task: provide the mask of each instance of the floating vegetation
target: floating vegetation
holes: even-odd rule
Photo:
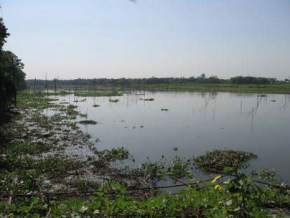
[[[103,160],[110,161],[123,160],[128,159],[130,154],[128,150],[127,149],[123,147],[118,147],[120,148],[114,148],[110,150],[105,150],[101,152],[99,152],[100,159],[105,159]]]
[[[79,112],[76,110],[74,110],[78,107],[75,105],[69,104],[71,105],[68,105],[64,108],[61,109],[61,111],[63,111],[69,116],[74,119],[75,119],[78,114],[79,116]]]
[[[95,125],[98,123],[96,121],[92,120],[83,120],[79,121],[80,124],[87,125]]]
[[[220,173],[227,171],[236,171],[242,168],[246,168],[247,166],[246,164],[249,160],[257,158],[255,154],[247,152],[242,151],[226,150],[216,150],[214,151],[208,152],[204,155],[198,157],[194,159],[194,161],[197,167],[207,172]]]
[[[109,99],[109,102],[114,103],[120,102],[119,101],[119,99]]]
[[[261,94],[257,95],[257,97],[267,97],[267,95],[265,94]]]
[[[175,179],[180,178],[186,177],[190,177],[192,173],[191,174],[192,166],[192,162],[189,160],[187,160],[177,156],[175,156],[175,158],[171,161],[169,166],[167,170],[167,175]]]
[[[168,111],[168,109],[166,108],[161,108],[161,111]]]
[[[100,105],[96,104],[94,104],[93,107],[100,107]]]
[[[87,118],[87,114],[79,113],[79,116],[83,118]]]
[[[141,100],[148,101],[154,101],[156,99],[152,98],[145,98]]]

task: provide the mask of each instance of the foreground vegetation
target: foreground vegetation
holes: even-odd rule
[[[290,189],[279,181],[272,172],[264,171],[257,173],[245,174],[241,170],[246,167],[251,159],[256,158],[254,154],[238,151],[213,151],[201,156],[189,159],[177,156],[169,161],[164,156],[157,162],[146,162],[137,168],[120,167],[115,168],[113,163],[120,160],[133,161],[135,160],[125,148],[115,148],[111,150],[97,151],[87,136],[80,131],[77,122],[83,116],[75,105],[57,103],[57,99],[53,99],[42,94],[23,93],[19,95],[18,109],[14,109],[15,117],[11,122],[1,127],[1,131],[5,132],[6,140],[1,142],[0,151],[0,185],[1,189],[0,198],[0,216],[15,217],[105,217],[119,216],[132,217],[250,217],[285,216],[290,205]],[[195,176],[195,168],[199,169],[208,174],[206,180],[201,180]],[[52,115],[44,115],[47,109],[54,111]],[[165,182],[170,185],[161,186]]]

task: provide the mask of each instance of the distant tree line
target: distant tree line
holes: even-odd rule
[[[3,50],[3,47],[9,34],[6,27],[3,22],[2,18],[0,18],[0,122],[8,108],[12,103],[16,103],[16,96],[17,90],[21,89],[25,87],[25,74],[23,70],[24,65],[18,57],[10,51]]]
[[[190,77],[186,78],[182,77],[176,78],[171,77],[163,78],[158,78],[156,77],[146,78],[131,79],[127,78],[111,79],[106,78],[92,79],[85,79],[63,80],[31,80],[27,80],[27,86],[31,88],[37,89],[41,89],[46,88],[52,89],[56,87],[69,88],[75,88],[79,87],[81,88],[85,87],[108,86],[123,87],[127,88],[146,85],[155,84],[190,84],[188,83],[197,84],[218,84],[222,83],[235,84],[268,84],[279,83],[283,82],[273,78],[255,77],[245,77],[239,76],[228,79],[221,79],[216,76],[212,76],[208,77],[204,74],[197,77]]]
[[[272,78],[257,77],[245,76],[247,77],[238,76],[236,77],[231,78],[231,82],[235,84],[272,84],[278,81],[276,80],[278,79]],[[285,81],[287,81],[286,79]]]

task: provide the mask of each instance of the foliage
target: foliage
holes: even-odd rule
[[[83,217],[222,217],[269,217],[274,214],[265,206],[270,202],[278,204],[281,203],[289,203],[289,195],[285,192],[279,192],[279,190],[260,187],[252,181],[252,177],[241,174],[234,178],[231,178],[223,182],[216,179],[204,185],[202,189],[194,187],[188,186],[176,194],[172,194],[165,192],[155,196],[136,198],[132,196],[126,186],[113,181],[108,181],[95,191],[95,194],[86,199],[76,198],[72,198],[65,200],[51,199],[49,202],[46,197],[34,197],[30,199],[19,200],[15,199],[10,204],[3,200],[0,204],[1,215],[9,214],[21,217],[30,216],[45,216],[50,215],[54,217],[74,217],[78,216]]]
[[[271,84],[276,82],[276,79],[272,78],[257,77],[245,76],[247,77],[240,76],[236,76],[238,77],[233,77],[230,79],[232,83],[237,84]]]
[[[20,59],[14,54],[10,51],[4,51],[3,46],[9,34],[8,35],[7,29],[4,24],[2,19],[0,19],[0,100],[1,98],[0,105],[0,120],[3,116],[11,102],[16,102],[16,94],[17,90],[24,88],[25,84],[24,79],[25,79],[25,75],[23,71],[24,66]]]

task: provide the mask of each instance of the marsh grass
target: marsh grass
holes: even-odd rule
[[[79,90],[74,93],[75,96],[90,97],[94,97],[109,96],[107,97],[114,96],[122,96],[123,94],[123,93],[117,90]]]
[[[241,85],[228,83],[213,84],[209,84],[203,83],[205,84],[191,83],[172,83],[168,84],[145,84],[141,86],[135,86],[131,88],[138,90],[167,91],[167,90],[172,91],[178,91],[201,92],[227,92],[250,93],[274,93],[289,94],[290,92],[290,84],[271,84],[267,85],[249,84],[245,84]]]

